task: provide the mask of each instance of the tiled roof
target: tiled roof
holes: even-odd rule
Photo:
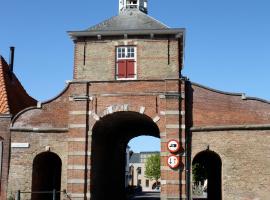
[[[160,154],[160,152],[158,151],[145,151],[147,152],[133,153],[130,158],[130,163],[139,163],[143,162],[141,160],[141,155],[146,155],[150,156],[151,155]]]
[[[130,163],[140,163],[140,153],[133,153],[131,157],[130,158]]]
[[[9,72],[9,66],[2,56],[0,56],[0,114],[12,114],[14,115],[23,109],[27,107],[32,106],[36,104],[36,100],[29,96],[15,75],[15,74]]]
[[[8,102],[7,92],[6,83],[8,66],[4,59],[0,56],[0,114],[6,114],[10,113]]]
[[[169,29],[167,26],[155,19],[144,13],[140,11],[134,10],[128,10],[124,12],[123,12],[118,15],[113,17],[87,29],[87,31],[106,31],[125,30],[150,30],[165,29]]]

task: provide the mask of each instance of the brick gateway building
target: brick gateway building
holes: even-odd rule
[[[161,139],[161,200],[192,199],[192,173],[191,167],[194,162],[205,162],[209,173],[208,182],[208,199],[239,200],[254,199],[267,200],[270,196],[269,186],[270,180],[270,103],[256,98],[249,98],[242,94],[235,94],[218,91],[193,83],[181,76],[183,58],[185,30],[170,28],[147,15],[147,0],[119,0],[119,15],[83,31],[69,31],[75,45],[74,79],[68,83],[63,92],[56,97],[46,102],[37,102],[27,95],[16,79],[12,79],[6,75],[12,73],[5,62],[1,59],[1,128],[1,147],[3,151],[1,181],[1,199],[13,196],[17,190],[28,191],[66,190],[69,199],[90,199],[94,200],[117,199],[125,199],[125,165],[125,148],[130,139],[142,135],[150,135]],[[171,138],[180,141],[181,149],[176,154],[180,160],[180,166],[174,170],[167,165],[167,159],[170,154],[167,148],[167,143]],[[39,194],[21,194],[22,199],[43,199]],[[18,86],[17,98],[9,89],[8,85]],[[68,199],[63,193],[58,199]]]

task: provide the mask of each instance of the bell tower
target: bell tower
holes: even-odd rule
[[[139,10],[145,13],[146,15],[148,12],[147,5],[147,1],[149,0],[119,0],[119,14],[124,11],[126,10],[135,9]]]

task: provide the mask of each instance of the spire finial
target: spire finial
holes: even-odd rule
[[[148,12],[147,5],[147,1],[149,0],[119,0],[119,13],[120,13],[126,10],[135,9],[139,10],[147,14]]]

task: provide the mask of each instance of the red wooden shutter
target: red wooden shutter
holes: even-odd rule
[[[118,78],[126,78],[126,71],[127,73],[126,66],[126,60],[118,60]]]
[[[134,78],[135,76],[135,60],[127,60],[127,78]]]

